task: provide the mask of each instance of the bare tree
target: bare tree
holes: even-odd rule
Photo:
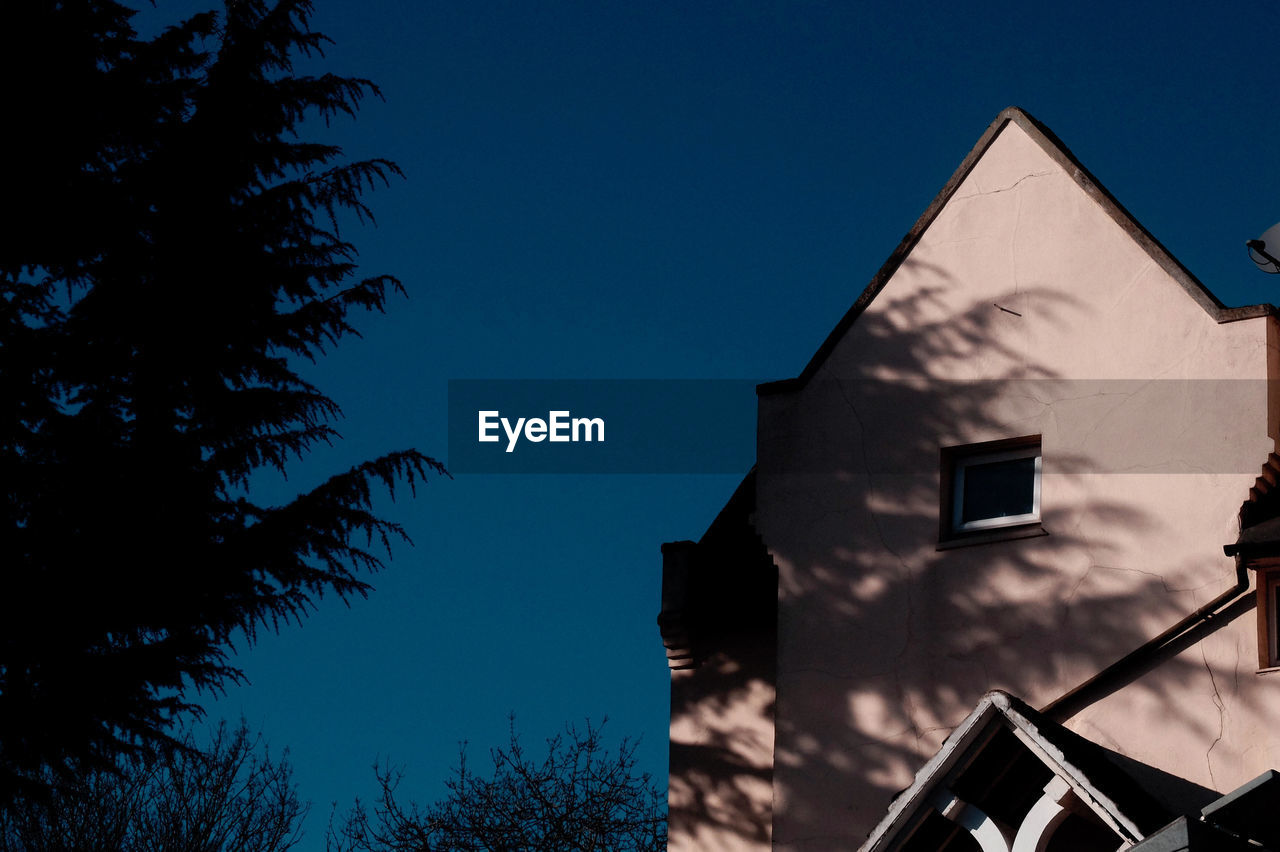
[[[155,761],[126,761],[116,770],[93,770],[75,780],[49,784],[50,793],[18,799],[0,811],[0,851],[5,852],[42,852],[46,850],[119,850],[123,852],[167,850],[198,850],[202,852],[283,852],[298,844],[307,807],[299,801],[286,753],[274,761],[259,736],[253,736],[243,721],[234,728],[219,724],[208,747],[200,751],[190,730],[180,740],[182,747]]]
[[[546,740],[546,756],[538,760],[527,755],[512,721],[508,746],[491,750],[492,775],[479,775],[470,768],[464,743],[457,769],[447,783],[448,795],[425,809],[396,798],[402,774],[387,767],[374,767],[381,791],[371,808],[358,802],[339,827],[331,820],[328,838],[329,852],[618,852],[657,852],[666,848],[665,797],[657,790],[650,775],[636,770],[636,742],[625,738],[613,752],[602,742],[602,726],[587,722],[583,731],[568,725],[564,733]]]

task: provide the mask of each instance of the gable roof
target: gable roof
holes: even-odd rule
[[[956,785],[1002,729],[1013,733],[1023,748],[1066,784],[1070,791],[1121,839],[1134,845],[1187,811],[1195,812],[1218,797],[1217,793],[1105,749],[1051,721],[1008,693],[993,691],[985,695],[968,717],[958,725],[931,760],[917,773],[914,783],[895,799],[888,812],[860,848],[860,852],[882,852],[896,848],[922,825],[924,818],[936,810],[938,794]]]
[[[1225,323],[1278,313],[1269,303],[1228,309],[1113,197],[1049,129],[1020,108],[1011,105],[998,115],[861,294],[818,349],[798,377],[760,384],[757,389],[758,394],[767,395],[800,389],[811,379],[846,332],[880,292],[905,260],[969,174],[1002,132],[1011,124],[1015,124],[1070,176],[1079,187],[1163,270],[1218,323]]]

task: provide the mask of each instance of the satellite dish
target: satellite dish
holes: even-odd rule
[[[1280,273],[1280,223],[1277,223],[1264,232],[1258,239],[1248,241],[1247,244],[1251,258],[1258,267],[1265,272],[1272,274]]]

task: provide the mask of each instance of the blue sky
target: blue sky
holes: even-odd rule
[[[377,81],[386,97],[323,132],[355,158],[383,155],[400,163],[408,179],[369,196],[379,226],[352,232],[364,272],[397,274],[411,295],[359,323],[364,335],[307,372],[342,405],[344,442],[262,487],[285,495],[362,459],[408,446],[444,459],[447,382],[452,379],[782,378],[796,374],[1001,109],[1016,103],[1049,126],[1116,197],[1228,305],[1275,301],[1279,279],[1256,272],[1243,245],[1279,219],[1274,4],[1080,3],[1035,11],[1026,3],[644,2],[439,2],[318,0],[313,26],[333,37],[327,67]],[[329,599],[301,626],[266,635],[236,658],[252,682],[206,702],[211,719],[243,715],[277,748],[290,747],[302,796],[313,803],[305,848],[319,848],[329,807],[374,793],[370,764],[380,757],[406,768],[405,792],[429,801],[467,739],[477,753],[505,738],[508,711],[532,743],[569,721],[609,716],[612,733],[642,736],[643,766],[665,781],[668,674],[656,625],[662,541],[699,537],[736,484],[736,475],[472,475],[436,481],[386,509],[415,539],[374,582],[377,592],[349,607]]]

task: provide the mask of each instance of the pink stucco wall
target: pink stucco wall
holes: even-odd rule
[[[669,850],[675,852],[758,852],[772,848],[772,780],[775,691],[771,676],[775,645],[755,638],[740,638],[729,642],[696,669],[673,671],[669,806]]]
[[[737,713],[750,724],[773,723],[771,785],[744,783],[744,814],[757,805],[771,813],[773,849],[855,849],[917,770],[988,689],[1002,688],[1042,707],[1232,585],[1236,569],[1220,548],[1237,537],[1237,511],[1275,444],[1276,426],[1266,380],[1276,374],[1275,322],[1265,316],[1220,324],[1083,185],[1030,127],[1011,121],[1000,130],[872,302],[836,342],[804,386],[761,396],[756,525],[779,570],[775,698],[744,691],[739,706],[716,703],[692,681],[673,683],[688,712],[673,721],[672,736],[695,739]],[[1224,791],[1280,762],[1280,675],[1257,674],[1254,613],[1247,612],[1075,717],[1068,725],[1106,746]],[[939,550],[940,447],[1028,435],[1043,436],[1042,536]],[[759,848],[769,841],[714,832],[697,841],[697,820],[673,829],[672,848]]]

